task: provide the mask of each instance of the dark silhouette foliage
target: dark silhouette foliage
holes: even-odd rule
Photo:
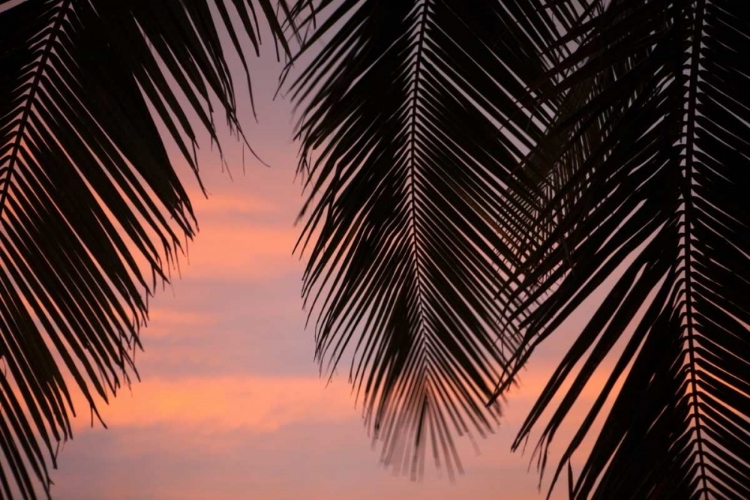
[[[577,337],[526,419],[513,447],[526,440],[548,410],[536,451],[542,470],[547,464],[548,446],[594,376],[608,380],[553,470],[552,485],[566,471],[571,498],[750,498],[750,204],[742,201],[750,185],[750,61],[750,23],[743,0],[301,0],[297,2],[202,0],[0,0],[0,354],[8,369],[0,377],[0,486],[4,496],[36,497],[39,485],[49,495],[48,456],[54,465],[57,443],[69,437],[70,395],[60,371],[69,370],[92,408],[136,373],[131,356],[156,278],[164,279],[182,237],[194,234],[191,205],[172,167],[148,107],[152,107],[194,170],[195,124],[216,138],[211,102],[218,102],[232,128],[239,131],[233,86],[217,30],[226,30],[250,78],[238,32],[246,32],[256,52],[260,41],[259,19],[267,25],[296,75],[284,84],[302,111],[297,133],[301,145],[299,169],[308,187],[298,251],[309,253],[302,292],[315,326],[316,355],[328,374],[350,355],[349,375],[385,463],[418,477],[430,455],[451,474],[462,471],[453,436],[493,433],[501,413],[499,399],[537,347],[595,292],[605,298]],[[580,471],[571,470],[570,459],[585,439],[594,443]],[[200,123],[192,124],[179,102],[187,102]],[[602,293],[602,284],[616,275],[616,284]],[[138,261],[147,263],[153,276],[144,276]]]

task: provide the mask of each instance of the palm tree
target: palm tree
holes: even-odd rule
[[[416,476],[425,465],[426,448],[450,473],[461,468],[452,435],[492,432],[501,410],[497,401],[537,346],[612,274],[623,272],[559,366],[521,430],[516,446],[526,438],[556,394],[563,398],[546,425],[537,450],[544,467],[549,443],[594,372],[605,373],[609,380],[555,468],[555,481],[567,464],[571,496],[613,498],[750,498],[750,392],[748,328],[750,321],[750,216],[741,199],[750,149],[746,140],[750,103],[741,90],[750,73],[743,55],[750,31],[740,0],[339,0],[301,0],[283,13],[308,37],[294,62],[329,38],[291,85],[292,97],[305,108],[299,125],[300,165],[310,187],[300,248],[311,246],[303,292],[316,322],[317,356],[332,374],[346,351],[352,356],[350,378],[361,393],[366,420],[383,445],[383,460]],[[129,354],[146,308],[139,286],[151,291],[135,260],[142,257],[162,279],[182,234],[193,234],[190,206],[155,131],[146,103],[154,108],[189,161],[195,134],[165,76],[170,74],[205,128],[214,136],[209,93],[223,105],[230,123],[238,128],[230,78],[206,1],[27,0],[0,13],[0,84],[1,266],[0,347],[11,377],[0,378],[1,478],[6,496],[13,480],[23,496],[35,496],[32,475],[50,492],[43,446],[55,461],[52,443],[68,437],[70,400],[58,367],[65,364],[95,410],[94,391],[105,399],[134,368]],[[285,50],[289,49],[271,3],[234,1],[243,25],[257,49],[256,4]],[[599,414],[605,421],[577,477],[568,464]],[[237,51],[243,53],[223,1],[212,2]],[[601,363],[621,337],[626,343],[613,368]]]
[[[90,405],[92,422],[98,413],[96,405],[137,373],[132,360],[140,326],[146,318],[147,301],[158,279],[166,280],[183,238],[193,236],[195,223],[190,202],[171,164],[149,108],[153,109],[197,175],[195,127],[188,118],[188,108],[212,138],[216,137],[212,105],[222,107],[229,125],[240,132],[231,78],[217,31],[226,30],[247,69],[236,28],[246,31],[255,51],[259,47],[259,16],[287,54],[289,49],[272,1],[82,0],[0,0],[0,353],[5,369],[0,376],[0,497],[36,498],[40,486],[49,497],[50,485],[47,461],[56,464],[57,444],[71,436],[69,413],[75,413],[62,370],[68,370]],[[228,9],[232,9],[241,26],[232,25]],[[212,23],[212,8],[218,13],[218,22]]]
[[[319,1],[316,9],[330,12],[305,47],[328,34],[329,40],[293,84],[294,98],[306,108],[298,130],[302,145],[300,171],[308,174],[311,191],[305,236],[320,231],[309,258],[304,291],[320,313],[316,326],[318,355],[334,368],[357,332],[350,378],[364,391],[364,407],[377,436],[385,440],[384,459],[420,470],[428,441],[436,460],[458,465],[450,432],[489,431],[494,402],[512,382],[537,345],[552,334],[579,304],[599,290],[605,298],[561,362],[525,422],[513,447],[525,440],[555,396],[562,398],[544,427],[537,450],[543,470],[549,444],[595,372],[608,380],[556,466],[552,487],[567,463],[571,498],[750,498],[750,204],[742,201],[750,187],[750,19],[741,0],[449,0]],[[589,434],[594,444],[576,477],[569,464],[571,456]],[[625,345],[612,366],[601,363],[621,337]],[[602,291],[600,285],[616,273],[622,273],[613,288]],[[604,425],[598,434],[590,431],[599,414]],[[316,22],[309,14],[298,25]]]

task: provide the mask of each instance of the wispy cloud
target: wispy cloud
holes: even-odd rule
[[[285,377],[268,378],[247,376],[243,377],[199,377],[164,380],[152,377],[132,386],[132,398],[127,389],[102,411],[105,421],[109,427],[168,425],[172,427],[187,426],[200,426],[205,429],[232,429],[243,428],[257,432],[269,432],[297,422],[331,422],[358,417],[353,408],[353,401],[349,395],[349,388],[343,383],[331,384],[326,388],[324,382],[317,378]],[[89,422],[76,418],[76,426],[79,431],[89,426]]]
[[[298,270],[297,259],[293,257],[291,252],[297,237],[297,230],[292,227],[277,227],[247,223],[224,224],[215,223],[200,230],[200,240],[190,246],[186,265],[181,265],[181,272],[186,278],[193,279],[209,278],[215,280],[219,279],[227,281],[252,280],[268,279]]]

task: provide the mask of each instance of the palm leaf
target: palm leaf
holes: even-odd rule
[[[491,433],[498,420],[499,406],[483,407],[519,338],[518,323],[505,320],[515,273],[544,229],[537,224],[542,180],[517,165],[551,126],[560,100],[536,106],[527,86],[543,77],[550,63],[568,52],[562,45],[540,58],[538,54],[560,36],[556,29],[569,29],[571,2],[559,2],[551,9],[536,1],[506,2],[491,0],[342,1],[334,6],[325,0],[312,5],[321,24],[308,39],[303,54],[326,34],[331,36],[292,85],[294,100],[305,105],[298,132],[302,142],[299,172],[305,176],[310,195],[301,216],[307,219],[299,244],[303,249],[315,236],[304,279],[303,294],[316,320],[317,357],[331,374],[347,351],[353,356],[348,376],[363,399],[363,412],[374,439],[383,441],[382,461],[418,476],[429,442],[436,464],[445,463],[450,475],[461,468],[452,435]],[[310,25],[314,16],[302,17],[299,10],[300,30]]]
[[[536,294],[553,292],[523,323],[527,330],[506,383],[540,343],[610,276],[622,269],[622,274],[563,359],[521,429],[515,447],[529,434],[547,408],[552,412],[537,448],[544,467],[549,443],[578,400],[585,384],[598,374],[607,381],[562,456],[555,474],[555,481],[587,435],[595,440],[570,494],[577,498],[750,498],[750,243],[750,213],[746,199],[750,181],[750,95],[745,91],[750,73],[750,63],[741,56],[750,50],[750,27],[743,2],[730,0],[668,1],[620,0],[577,31],[586,41],[555,70],[578,68],[558,81],[557,96],[588,77],[610,75],[611,84],[598,90],[563,126],[577,126],[580,133],[593,125],[602,132],[600,146],[592,150],[580,174],[572,176],[557,197],[574,195],[578,199],[530,261],[536,273],[550,273],[543,285],[527,296],[526,309]],[[612,366],[602,362],[621,338],[625,345]],[[563,233],[568,239],[573,269],[556,241]],[[604,421],[601,432],[594,436],[590,429],[598,416]],[[557,393],[563,399],[555,409],[549,404]],[[614,403],[605,411],[608,398]]]
[[[230,125],[239,131],[232,83],[212,14],[212,5],[238,51],[242,52],[224,0],[183,2],[168,0],[30,0],[8,5],[0,7],[0,352],[5,369],[0,375],[0,497],[35,498],[41,489],[49,497],[51,484],[46,461],[56,464],[56,444],[72,436],[69,414],[75,414],[68,382],[63,374],[66,370],[97,416],[97,401],[105,400],[136,373],[131,352],[139,345],[138,330],[146,322],[147,298],[153,291],[157,277],[166,281],[183,237],[193,236],[195,224],[190,202],[175,173],[148,107],[152,106],[193,169],[198,172],[193,156],[197,138],[183,106],[189,107],[212,138],[216,138],[211,100],[222,107]],[[253,3],[233,0],[235,14],[257,50],[259,34],[255,10],[262,9],[275,37],[282,34],[270,0]],[[168,83],[169,76],[180,90]]]

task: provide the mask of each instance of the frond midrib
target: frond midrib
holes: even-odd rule
[[[696,426],[697,458],[703,497],[708,500],[709,493],[704,442],[698,396],[698,379],[696,357],[696,343],[693,319],[692,248],[693,248],[692,229],[694,208],[692,199],[693,191],[693,163],[695,152],[696,128],[696,110],[698,99],[697,89],[702,37],[704,29],[705,0],[698,0],[695,10],[695,14],[689,76],[687,103],[687,124],[684,187],[683,191],[684,201],[683,243],[684,251],[684,267],[682,271],[685,281],[684,311],[686,315],[685,340],[687,346],[689,363],[688,369],[690,388],[690,410],[692,414],[691,423]]]
[[[9,161],[8,169],[0,195],[0,224],[2,224],[6,200],[12,183],[12,179],[26,128],[30,120],[30,116],[34,106],[36,95],[42,83],[42,78],[45,72],[48,60],[51,54],[58,36],[62,29],[63,23],[67,16],[73,0],[62,0],[52,26],[45,40],[42,55],[36,64],[37,69],[33,77],[25,103],[19,119],[18,129],[15,133],[15,139],[8,153]]]
[[[424,39],[427,26],[427,17],[430,0],[423,0],[417,28],[418,30],[415,51],[413,58],[414,73],[412,78],[411,89],[408,93],[410,101],[407,148],[408,152],[407,166],[408,172],[407,178],[408,190],[407,196],[409,224],[408,237],[409,241],[412,271],[415,277],[416,287],[419,329],[419,333],[424,334],[425,330],[425,299],[423,269],[423,265],[421,253],[421,244],[418,237],[418,231],[417,214],[420,210],[415,176],[418,169],[418,162],[415,158],[415,154],[417,138],[418,103],[419,97],[424,45]]]

